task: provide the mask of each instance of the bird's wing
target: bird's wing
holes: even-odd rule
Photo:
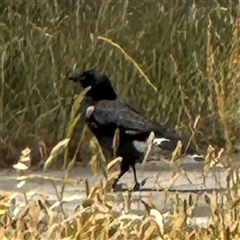
[[[166,127],[159,124],[160,125],[155,125],[140,113],[137,111],[132,107],[123,101],[119,100],[111,101],[107,101],[103,100],[98,102],[94,105],[94,110],[92,114],[95,120],[96,121],[100,124],[106,125],[109,124],[113,124],[117,126],[118,127],[122,127],[127,131],[146,132],[157,131],[161,131],[165,132],[166,131]]]
[[[178,141],[183,139],[179,137],[175,130],[168,129],[166,126],[160,124],[156,124],[152,122],[132,107],[126,103],[120,100],[108,101],[110,100],[104,100],[98,102],[90,107],[90,115],[88,112],[87,115],[93,117],[94,121],[99,125],[105,128],[104,133],[107,133],[110,127],[112,133],[112,129],[119,128],[123,129],[126,134],[128,134],[128,137],[134,136],[136,138],[141,138],[142,134],[154,132],[155,137],[154,144],[158,145],[160,148],[168,150],[173,151],[177,145]]]

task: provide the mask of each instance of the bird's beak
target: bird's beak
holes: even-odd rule
[[[73,80],[75,82],[80,82],[84,80],[85,78],[86,77],[82,77],[81,74],[77,73],[76,73],[69,77],[69,80]]]

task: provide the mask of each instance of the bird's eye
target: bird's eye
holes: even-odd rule
[[[82,74],[80,77],[82,80],[85,79],[86,75],[85,77],[85,74]]]

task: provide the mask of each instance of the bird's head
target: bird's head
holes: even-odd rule
[[[78,82],[83,86],[81,87],[86,88],[90,86],[95,86],[98,82],[98,73],[94,69],[90,69],[88,70],[84,70],[84,71],[80,73],[76,73],[72,75],[69,79],[75,81],[73,82]]]
[[[85,89],[90,86],[91,88],[86,94],[87,97],[91,97],[96,103],[96,101],[105,100],[115,100],[117,97],[117,95],[109,77],[104,73],[99,73],[95,70],[94,69],[90,69],[88,70],[84,70],[82,73],[78,74],[77,73],[71,76],[69,79],[74,81],[75,82],[80,82],[80,83],[84,89]]]

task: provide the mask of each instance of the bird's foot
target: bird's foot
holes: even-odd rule
[[[133,191],[140,191],[141,187],[141,185],[137,182],[136,182],[132,190]]]

